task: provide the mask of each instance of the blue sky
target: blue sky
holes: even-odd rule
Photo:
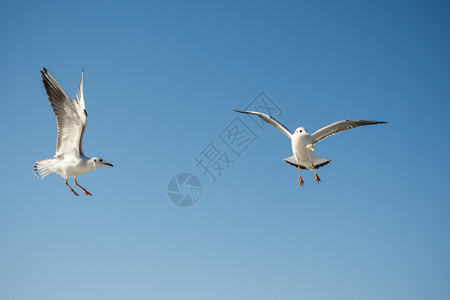
[[[0,299],[449,299],[450,264],[448,175],[450,68],[450,5],[445,1],[183,1],[70,2],[12,1],[0,3],[2,113],[1,124],[2,194],[0,205]],[[33,162],[54,156],[56,138],[56,123],[38,72],[45,66],[72,97],[78,88],[82,67],[85,71],[85,95],[89,117],[84,149],[87,156],[99,156],[116,165],[80,176],[78,181],[94,195],[74,197],[59,176],[53,174],[40,181],[32,173]],[[278,119],[292,130],[302,125],[312,132],[337,120],[350,119],[388,120],[389,124],[357,128],[317,143],[316,154],[333,162],[317,171],[323,182],[315,184],[313,172],[303,172],[305,186],[299,187],[297,170],[281,160],[291,155],[290,141],[274,128],[260,129],[249,117],[237,115],[232,109],[243,109],[263,91],[282,110]],[[192,207],[180,208],[168,201],[167,186],[173,175],[190,172],[202,182],[202,198]],[[237,116],[258,136],[238,157],[220,139],[220,134]],[[234,162],[213,181],[193,161],[211,141]]]

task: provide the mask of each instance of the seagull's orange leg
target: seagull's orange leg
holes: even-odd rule
[[[84,188],[77,183],[76,177],[74,177],[75,179],[75,184],[81,188],[85,194],[85,195],[89,195],[92,196],[92,194],[90,193]]]
[[[316,182],[320,183],[319,182],[321,181],[317,174],[313,163],[311,163],[313,169],[315,174],[315,178]]]
[[[80,195],[76,193],[68,183],[68,179],[66,179],[66,184],[76,196],[78,196]]]
[[[304,182],[301,176],[301,170],[300,172],[301,168],[300,170],[300,165],[298,162],[299,177],[300,184],[302,187]]]

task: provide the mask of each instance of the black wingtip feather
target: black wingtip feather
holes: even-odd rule
[[[247,111],[235,110],[234,111],[241,113],[249,114]]]
[[[327,161],[321,164],[315,165],[315,169],[318,169],[330,163],[331,161],[332,160],[327,160]],[[283,160],[287,163],[297,168],[298,168],[298,165],[285,160]],[[305,169],[306,170],[307,168],[301,165],[300,166],[301,169]]]

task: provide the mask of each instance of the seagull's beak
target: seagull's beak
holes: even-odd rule
[[[109,163],[104,163],[104,165],[113,167],[113,165]]]
[[[307,132],[305,132],[304,135],[309,135],[307,136],[311,135]]]

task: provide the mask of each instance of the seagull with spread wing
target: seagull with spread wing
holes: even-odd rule
[[[387,122],[378,121],[356,120],[345,120],[336,122],[320,129],[311,135],[306,130],[304,127],[297,128],[293,134],[282,124],[272,117],[260,112],[234,110],[237,112],[256,115],[269,124],[277,128],[278,129],[291,139],[292,150],[294,155],[283,160],[290,164],[298,168],[300,184],[302,186],[304,182],[301,176],[300,168],[301,169],[313,170],[315,174],[315,179],[318,183],[321,181],[316,172],[317,169],[328,164],[331,160],[318,157],[312,152],[316,149],[314,144],[334,134],[360,126],[387,123]]]
[[[56,153],[54,158],[38,161],[34,166],[35,175],[41,178],[43,178],[51,173],[55,173],[66,179],[66,184],[77,197],[78,195],[68,183],[68,177],[74,177],[76,185],[80,187],[86,195],[92,195],[87,190],[78,184],[76,177],[96,169],[103,166],[113,166],[113,165],[98,157],[89,158],[84,155],[82,144],[87,125],[87,113],[85,107],[85,102],[83,88],[83,71],[82,71],[80,87],[78,92],[72,102],[62,87],[47,69],[43,68],[41,75],[46,92],[52,108],[57,120],[57,125],[58,131]]]

